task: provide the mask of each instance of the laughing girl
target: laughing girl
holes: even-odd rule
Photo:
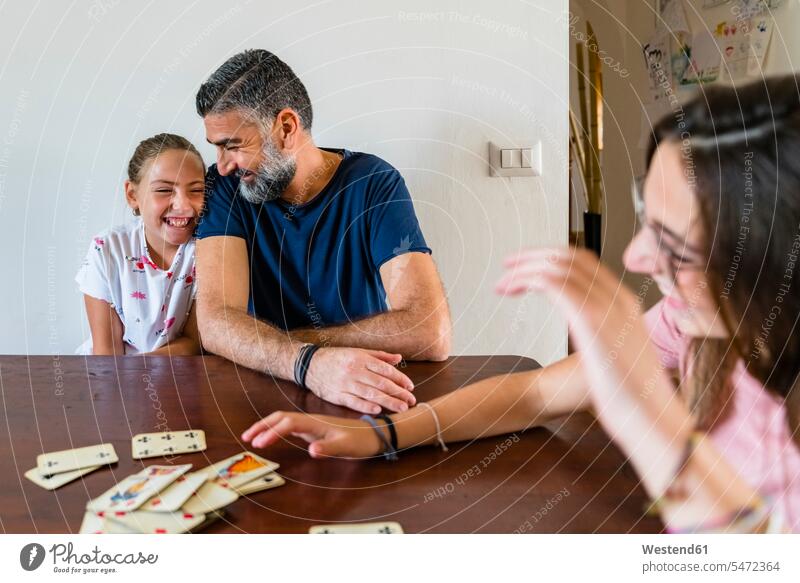
[[[114,227],[94,237],[76,279],[84,296],[91,337],[77,350],[79,354],[112,355],[149,353],[154,354],[187,355],[199,353],[199,338],[193,306],[196,291],[194,230],[203,206],[205,165],[198,151],[187,139],[165,132],[144,140],[137,147],[128,165],[128,178],[124,184],[126,201],[137,220],[130,224]]]

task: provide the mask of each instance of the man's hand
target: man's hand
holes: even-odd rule
[[[322,348],[317,351],[311,360],[306,379],[306,384],[311,391],[319,397],[334,404],[342,405],[361,412],[373,414],[379,413],[382,407],[395,412],[405,411],[417,401],[411,392],[414,388],[412,381],[395,367],[401,360],[401,356],[380,351],[345,348]]]

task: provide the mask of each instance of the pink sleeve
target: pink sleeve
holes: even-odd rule
[[[663,299],[644,314],[645,322],[650,331],[650,339],[657,351],[661,364],[665,367],[671,369],[679,369],[682,356],[682,351],[685,347],[685,338],[677,328],[674,321],[672,310]]]

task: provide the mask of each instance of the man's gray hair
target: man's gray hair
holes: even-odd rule
[[[242,110],[246,113],[254,114],[263,122],[272,122],[281,109],[290,108],[296,112],[304,129],[310,132],[313,117],[311,104],[306,88],[290,67],[271,52],[260,49],[250,49],[235,55],[222,64],[201,86],[196,95],[196,110],[201,117],[236,110]]]

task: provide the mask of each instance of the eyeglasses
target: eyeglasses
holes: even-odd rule
[[[650,223],[646,216],[643,192],[644,177],[636,177],[632,184],[632,195],[634,208],[636,215],[636,230],[637,236],[640,232],[649,236],[653,247],[658,257],[659,265],[662,265],[673,281],[679,271],[704,270],[706,261],[697,252],[693,251],[686,242],[676,238],[677,243],[675,247],[669,245],[665,239],[672,236],[664,228]],[[682,252],[688,250],[695,257],[688,257]]]

